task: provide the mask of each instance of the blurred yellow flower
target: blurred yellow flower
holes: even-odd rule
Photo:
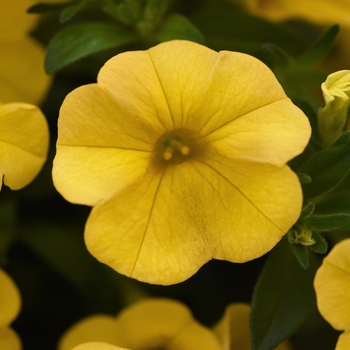
[[[320,108],[318,115],[318,124],[321,138],[326,146],[331,145],[343,132],[347,121],[350,99],[350,70],[342,70],[329,75],[326,80],[321,86],[324,98],[326,104],[324,108]]]
[[[0,336],[0,349],[9,350],[21,350],[21,343],[20,339],[14,330],[9,327],[13,320],[17,317],[20,310],[21,304],[21,299],[20,294],[17,287],[11,278],[4,270],[0,269]]]
[[[322,316],[337,330],[344,331],[339,338],[336,346],[336,350],[346,350],[350,349],[350,266],[350,239],[346,239],[334,246],[334,247],[324,260],[321,266],[318,270],[315,277],[314,284],[317,300],[317,306]]]
[[[302,201],[301,187],[297,177],[285,163],[303,151],[310,137],[310,127],[307,118],[287,97],[271,71],[260,61],[248,55],[234,52],[216,52],[198,44],[186,41],[172,41],[161,44],[146,51],[124,52],[108,61],[99,73],[98,83],[80,87],[67,96],[61,108],[58,126],[59,132],[53,170],[54,183],[59,192],[70,202],[94,206],[86,224],[85,239],[89,251],[99,260],[123,274],[146,282],[165,285],[180,282],[190,277],[205,263],[212,258],[238,262],[245,262],[259,257],[272,249],[299,217]]]
[[[0,175],[2,179],[0,186],[1,189],[2,181],[6,185],[15,190],[20,189],[27,185],[34,179],[41,169],[46,160],[49,141],[49,133],[46,119],[38,108],[32,105],[21,103],[9,103],[0,105]]]
[[[222,344],[223,350],[252,350],[251,341],[251,337],[249,325],[249,321],[250,305],[243,303],[234,303],[227,306],[223,317],[214,328],[215,333],[217,334]],[[276,347],[275,350],[290,350],[292,349],[289,343],[286,341]]]
[[[181,303],[177,301],[169,299],[158,298],[156,299],[145,299],[128,307],[121,312],[116,318],[108,315],[99,315],[91,316],[82,320],[71,327],[62,337],[58,346],[58,350],[70,350],[81,344],[92,342],[111,344],[110,345],[96,344],[77,347],[83,349],[106,349],[110,350],[115,349],[114,346],[136,350],[140,349],[189,350],[221,350],[220,344],[217,338],[213,332],[196,321],[187,307]]]
[[[38,20],[38,16],[27,14],[26,11],[30,5],[29,0],[17,0],[15,1],[2,1],[0,15],[0,43],[1,47],[0,58],[0,103],[15,102],[23,101],[27,103],[38,104],[41,102],[51,83],[51,77],[47,76],[44,70],[44,57],[45,53],[44,49],[39,43],[29,36],[29,31],[34,27]]]
[[[320,24],[333,24],[337,23],[346,27],[350,27],[350,19],[349,15],[350,9],[350,0],[325,0],[321,1],[317,0],[310,0],[306,1],[302,0],[243,0],[245,5],[251,13],[274,20],[301,19]]]

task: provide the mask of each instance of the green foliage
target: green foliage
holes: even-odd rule
[[[340,136],[338,140],[330,147],[322,150],[319,152],[315,153],[307,163],[299,169],[300,172],[309,175],[313,179],[311,183],[303,185],[304,199],[312,198],[334,189],[346,176],[349,172],[350,168],[350,133],[346,132]]]
[[[204,39],[202,35],[198,29],[185,17],[179,14],[175,13],[166,18],[162,23],[158,29],[155,34],[156,38],[159,42],[170,41],[170,40],[179,39],[188,40],[200,43],[203,43]]]
[[[315,296],[313,288],[313,276],[319,264],[312,260],[310,268],[306,270],[302,269],[291,253],[287,239],[284,238],[270,253],[258,280],[253,297],[250,321],[253,350],[271,350],[288,337],[298,328],[315,302]]]
[[[306,218],[305,221],[309,227],[310,227],[317,230],[330,230],[339,228],[345,225],[350,223],[350,214],[344,213],[337,213],[339,214],[317,215],[313,215]]]
[[[53,38],[48,47],[45,63],[45,69],[48,74],[53,73],[61,69],[79,59],[100,51],[118,47],[136,40],[137,37],[135,33],[116,24],[92,22],[86,23],[74,25],[67,27],[61,31]]]

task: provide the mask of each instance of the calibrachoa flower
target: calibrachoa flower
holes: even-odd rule
[[[0,59],[0,103],[15,102],[22,101],[28,103],[39,104],[50,85],[51,81],[51,77],[47,76],[44,71],[44,60],[45,50],[38,42],[29,36],[29,31],[34,27],[38,20],[38,16],[27,14],[26,11],[31,5],[30,1],[26,0],[17,0],[15,1],[2,1],[0,15],[0,42],[1,46]]]
[[[234,303],[229,305],[228,305],[222,318],[214,328],[215,331],[221,341],[224,350],[252,350],[251,341],[251,337],[249,325],[249,321],[250,305],[243,303]],[[291,350],[290,344],[286,340],[274,349],[276,350]]]
[[[116,56],[107,62],[99,73],[98,83],[80,87],[67,96],[61,108],[58,126],[57,154],[54,162],[53,177],[56,188],[68,201],[94,206],[86,225],[85,240],[89,251],[99,260],[125,275],[155,284],[173,284],[189,278],[205,263],[212,258],[238,262],[244,262],[261,256],[271,249],[296,221],[300,213],[302,200],[301,188],[297,177],[285,163],[302,152],[310,137],[310,127],[307,118],[288,98],[272,73],[263,63],[248,55],[234,52],[216,52],[198,44],[186,41],[172,41],[161,44],[146,51],[127,52]]]
[[[213,332],[196,321],[187,307],[181,303],[174,300],[158,298],[160,299],[145,299],[123,310],[116,318],[108,315],[95,315],[82,320],[73,326],[63,335],[58,346],[58,350],[70,350],[79,345],[90,342],[111,344],[109,346],[99,345],[94,348],[91,344],[86,346],[86,349],[114,349],[114,346],[135,350],[167,349],[178,350],[221,350],[220,342]]]
[[[350,70],[342,70],[329,75],[326,80],[321,86],[326,105],[324,108],[320,108],[318,115],[318,122],[320,134],[321,137],[326,146],[331,145],[343,132],[347,121],[350,99]]]
[[[27,185],[34,179],[41,169],[46,160],[49,140],[49,133],[47,123],[45,117],[37,107],[28,104],[20,103],[9,103],[0,105],[0,175],[2,179],[0,186],[1,189],[2,182],[14,190],[20,189]]]
[[[314,283],[317,299],[317,306],[322,316],[337,330],[344,331],[339,338],[336,346],[336,350],[346,350],[350,349],[350,261],[350,239],[346,239],[334,246],[334,247],[324,260],[321,266],[318,270],[315,277]]]
[[[0,269],[0,336],[0,349],[13,350],[21,350],[21,342],[18,336],[12,328],[8,327],[17,316],[19,312],[21,305],[21,299],[20,294],[17,287],[11,278],[4,270]]]

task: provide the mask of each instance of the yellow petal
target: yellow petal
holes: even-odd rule
[[[0,40],[12,40],[21,37],[31,29],[32,29],[38,20],[38,15],[32,14],[28,14],[27,10],[32,4],[27,0],[17,0],[15,1],[2,1],[1,5],[0,20]],[[2,55],[4,51],[2,47],[1,54]]]
[[[245,0],[246,4],[249,10],[254,14],[275,20],[296,19],[302,19],[321,24],[331,24],[338,23],[343,26],[350,27],[350,19],[348,15],[350,10],[350,3],[347,1],[337,0],[329,1],[307,0],[309,1],[297,0]]]
[[[54,161],[53,178],[55,186],[65,198],[71,202],[92,205],[105,198],[109,197],[139,178],[145,173],[156,141],[159,137],[160,131],[126,109],[100,87],[95,84],[78,88],[67,96],[61,110],[58,124],[59,130],[57,145],[57,153]]]
[[[4,270],[0,269],[0,287],[1,285],[0,292],[0,328],[8,326],[17,316],[20,310],[21,304],[21,299],[19,291],[17,287],[11,278]],[[5,333],[8,334],[8,332]]]
[[[339,337],[336,346],[335,350],[349,350],[350,348],[350,331],[349,331],[342,333]]]
[[[90,342],[92,343],[87,343],[79,345],[69,350],[128,350],[130,349],[123,348],[109,344],[105,343],[97,342]]]
[[[95,315],[83,319],[75,324],[64,333],[61,338],[58,345],[58,350],[70,350],[77,345],[89,342],[101,342],[108,343],[116,345],[118,340],[117,330],[117,325],[115,317],[110,316],[106,315]]]
[[[206,164],[196,161],[168,166],[164,172],[149,173],[140,182],[132,184],[113,198],[94,207],[86,225],[85,240],[89,250],[98,260],[109,265],[122,274],[144,281],[157,284],[168,284],[177,283],[190,277],[205,263],[212,257],[237,262],[243,262],[259,257],[271,249],[296,221],[300,213],[302,198],[300,185],[296,176],[288,167],[278,168],[263,164],[257,164],[231,161],[214,153],[213,159],[206,159]]]
[[[22,348],[21,341],[19,337],[15,331],[13,329],[5,327],[0,329],[0,349],[7,350],[21,350]]]
[[[31,103],[37,105],[42,101],[51,82],[52,78],[47,75],[44,70],[44,60],[45,50],[36,42],[32,39],[23,35],[23,37],[9,41],[0,41],[1,46],[0,57],[0,103],[17,102],[22,102]]]
[[[337,244],[331,251],[323,261],[322,265],[318,270],[315,277],[314,284],[316,292],[318,309],[323,317],[337,330],[350,330],[350,265],[350,239],[346,239]]]
[[[183,350],[221,350],[217,337],[210,330],[196,322],[188,308],[181,303],[174,300],[157,298],[158,299],[145,299],[125,309],[118,317],[118,331],[123,339],[119,345],[132,349],[156,349]]]
[[[247,304],[243,303],[234,303],[226,307],[224,315],[222,319],[217,324],[214,329],[216,333],[219,337],[223,346],[223,350],[251,350],[251,337],[249,325],[249,315],[251,307]],[[288,342],[284,340],[284,342],[278,345],[274,350],[292,350]]]
[[[47,123],[45,118],[39,109],[32,105],[16,103],[0,105],[0,175],[4,177],[4,183],[12,189],[19,189],[25,186],[32,181],[41,169],[46,159],[48,148],[48,140],[49,136]]]

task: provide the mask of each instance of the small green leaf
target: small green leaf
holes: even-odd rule
[[[63,23],[67,22],[69,20],[75,16],[79,11],[85,7],[87,3],[91,2],[91,0],[83,0],[79,2],[78,2],[64,8],[61,13],[59,17],[60,22]]]
[[[299,180],[301,184],[308,184],[312,182],[312,178],[306,174],[302,173],[297,173]]]
[[[169,6],[171,0],[148,0],[144,11],[144,20],[154,23],[159,22],[166,12]]]
[[[167,17],[162,23],[158,29],[155,35],[157,40],[161,42],[173,40],[178,39],[188,40],[200,43],[204,43],[204,38],[197,28],[185,17],[179,14],[174,13]]]
[[[336,187],[346,176],[350,170],[350,133],[345,131],[331,147],[324,149],[317,153],[303,166],[299,170],[299,172],[307,174],[312,178],[312,182],[308,184],[304,184],[303,187],[304,199],[312,198],[329,191]]]
[[[306,217],[310,215],[314,212],[315,206],[316,205],[312,202],[309,202],[308,204],[303,207],[300,217]]]
[[[312,237],[315,241],[315,244],[309,247],[317,253],[324,254],[326,253],[328,248],[328,244],[324,237],[319,233],[315,231],[314,230]]]
[[[311,227],[317,230],[330,230],[334,229],[339,228],[350,223],[350,214],[346,213],[335,213],[337,214],[319,215],[313,215],[306,218],[305,217],[305,222]]]
[[[301,244],[292,244],[290,247],[296,259],[303,269],[308,269],[310,265],[309,260],[307,247]]]
[[[338,34],[339,30],[339,25],[336,24],[331,27],[304,53],[301,57],[297,59],[297,65],[310,65],[316,62],[322,58],[329,50],[333,44],[335,39]]]
[[[315,302],[315,295],[313,287],[313,280],[315,272],[319,264],[315,262],[313,256],[310,266],[307,270],[303,270],[290,251],[290,246],[287,239],[282,239],[280,243],[272,250],[268,258],[258,281],[254,292],[250,320],[252,343],[253,350],[269,350],[273,349],[280,343],[291,335],[302,322]]]
[[[136,34],[115,24],[94,22],[79,24],[67,27],[61,31],[53,38],[48,47],[45,63],[45,69],[48,74],[53,73],[81,58],[100,51],[120,46],[136,39]]]
[[[278,46],[273,44],[265,44],[264,43],[263,48],[269,55],[277,66],[282,67],[286,67],[290,65],[294,62],[294,60],[288,53]]]

